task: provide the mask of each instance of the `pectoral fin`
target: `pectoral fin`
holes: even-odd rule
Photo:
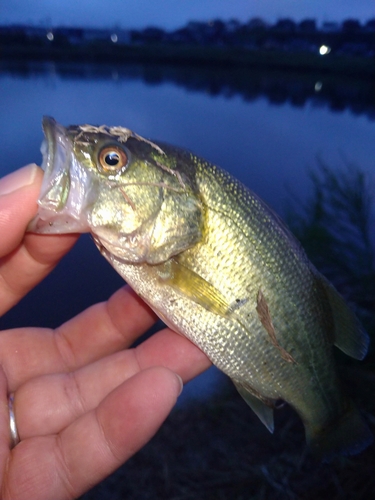
[[[235,386],[239,393],[254,412],[272,434],[274,430],[273,402],[265,399],[264,398],[260,399],[260,396],[255,395],[255,391],[249,387],[235,381],[233,381]]]
[[[176,259],[171,259],[168,264],[168,272],[162,278],[163,282],[168,284],[190,299],[203,307],[207,310],[222,316],[228,316],[230,313],[230,306],[223,295],[216,288],[194,271],[183,265]]]

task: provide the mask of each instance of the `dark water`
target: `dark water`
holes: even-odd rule
[[[309,195],[308,170],[316,166],[317,156],[339,169],[347,162],[354,162],[369,172],[375,172],[374,140],[375,136],[375,106],[372,82],[312,75],[252,71],[244,73],[232,70],[138,66],[116,67],[72,65],[57,66],[52,63],[38,66],[0,66],[0,141],[1,151],[0,176],[31,162],[40,163],[41,117],[46,113],[64,124],[84,123],[126,126],[145,136],[187,148],[228,170],[256,192],[281,213],[290,188],[303,199]],[[100,256],[89,237],[84,237],[49,277],[12,310],[0,320],[0,328],[29,325],[56,326],[91,304],[105,299],[123,282]]]

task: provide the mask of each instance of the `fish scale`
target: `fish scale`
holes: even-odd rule
[[[349,454],[359,452],[372,442],[372,434],[343,390],[338,377],[333,354],[334,344],[355,359],[362,359],[367,352],[368,338],[355,316],[336,291],[308,260],[302,248],[276,214],[252,192],[226,172],[187,151],[143,138],[125,128],[87,125],[63,127],[47,116],[43,123],[46,139],[43,164],[45,173],[37,215],[28,229],[38,233],[91,232],[102,254],[129,284],[171,328],[186,336],[206,353],[215,365],[230,377],[245,400],[269,429],[273,431],[273,407],[280,398],[289,403],[303,419],[308,444],[317,455],[327,460],[340,453]],[[72,179],[70,191],[66,183],[60,187],[59,181],[68,177]]]

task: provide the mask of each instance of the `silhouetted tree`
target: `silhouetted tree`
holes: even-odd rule
[[[307,33],[316,32],[317,29],[316,24],[316,20],[314,19],[306,19],[304,20],[303,20],[299,23],[298,27],[301,32]]]
[[[345,32],[351,32],[349,33],[357,32],[361,30],[361,25],[359,21],[355,19],[347,19],[342,22],[342,30]]]
[[[296,23],[294,20],[287,18],[283,19],[281,19],[276,22],[273,27],[275,29],[279,31],[287,32],[292,33],[296,31]]]

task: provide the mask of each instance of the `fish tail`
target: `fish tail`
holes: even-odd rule
[[[373,435],[369,428],[358,411],[352,403],[347,410],[338,420],[325,427],[317,430],[306,426],[306,433],[307,441],[314,456],[323,462],[328,462],[338,456],[344,455],[345,456],[358,454],[373,443]]]

